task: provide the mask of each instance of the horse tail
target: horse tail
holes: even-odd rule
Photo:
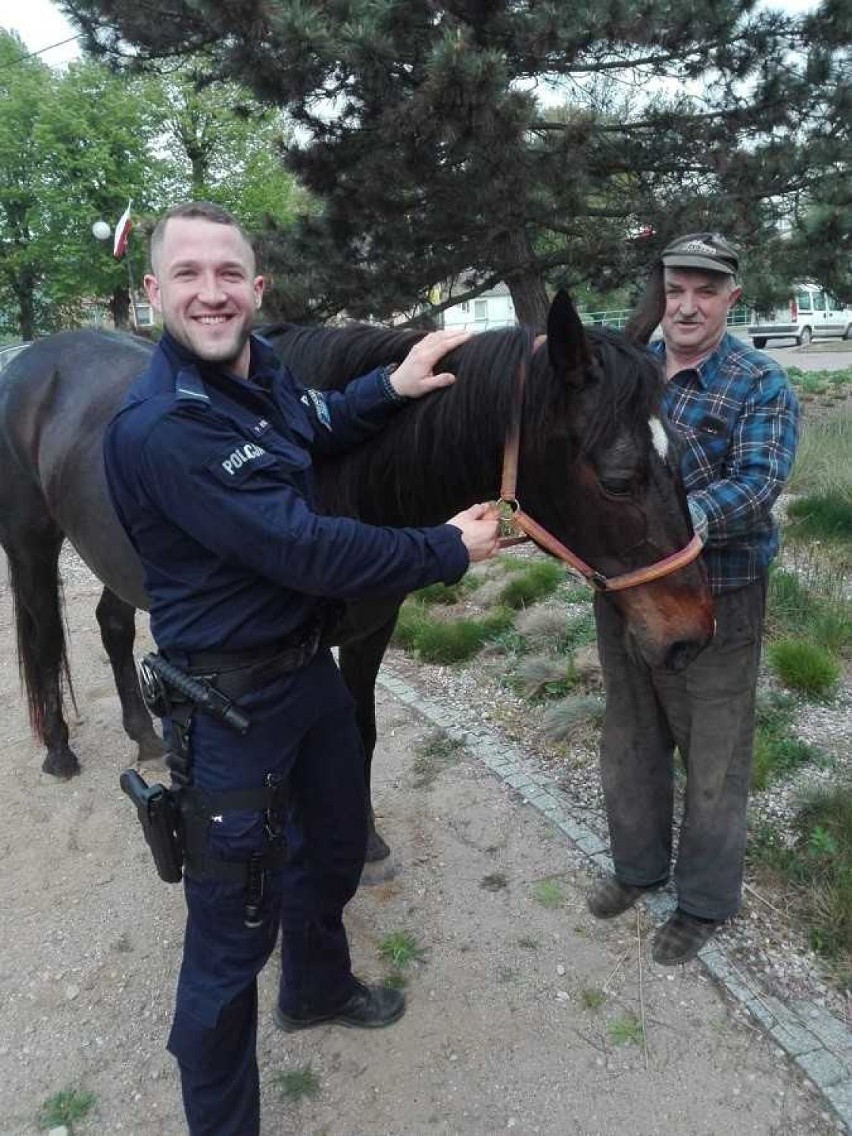
[[[63,597],[58,568],[59,543],[52,541],[50,549],[36,558],[20,560],[7,548],[7,558],[16,630],[19,677],[26,694],[30,724],[35,735],[45,742],[45,729],[50,720],[61,714],[63,689],[67,692],[75,711],[77,707],[67,653]]]

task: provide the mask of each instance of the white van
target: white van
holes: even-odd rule
[[[815,338],[837,337],[852,339],[852,309],[846,307],[817,285],[804,283],[795,285],[788,306],[766,313],[755,313],[755,318],[746,330],[756,348],[763,348],[769,339],[793,337],[797,345],[805,345]]]

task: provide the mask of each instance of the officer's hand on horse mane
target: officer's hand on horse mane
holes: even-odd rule
[[[391,384],[398,395],[407,398],[418,398],[433,390],[451,385],[455,380],[455,376],[449,372],[432,373],[439,360],[471,337],[471,332],[460,330],[442,330],[429,333],[414,346],[404,360],[389,376]]]

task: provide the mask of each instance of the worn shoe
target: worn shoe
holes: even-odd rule
[[[592,915],[601,919],[613,918],[632,907],[644,892],[654,890],[661,885],[655,885],[644,887],[623,883],[613,876],[609,876],[596,882],[587,897],[588,908]]]
[[[353,1028],[376,1029],[388,1026],[400,1019],[406,1008],[405,996],[398,990],[380,986],[369,986],[357,981],[356,991],[337,1010],[320,1015],[294,1016],[286,1014],[276,1005],[274,1012],[275,1025],[286,1032],[293,1032],[323,1024],[337,1024]]]
[[[652,958],[661,965],[675,965],[687,962],[694,958],[724,922],[693,916],[677,908],[669,918],[656,932],[653,939]]]

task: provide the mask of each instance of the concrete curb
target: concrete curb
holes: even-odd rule
[[[710,941],[697,957],[708,972],[815,1085],[847,1132],[852,1133],[852,1034],[845,1024],[817,1004],[804,999],[785,1004],[760,989],[756,977],[744,974],[732,963],[718,943]],[[523,756],[517,747],[500,739],[483,726],[473,725],[438,703],[423,696],[394,674],[392,668],[383,663],[377,684],[460,744],[554,824],[597,867],[611,873],[612,865],[605,841],[575,816],[565,796],[544,777],[526,770]],[[665,919],[675,904],[670,894],[654,892],[641,901],[657,920]]]

